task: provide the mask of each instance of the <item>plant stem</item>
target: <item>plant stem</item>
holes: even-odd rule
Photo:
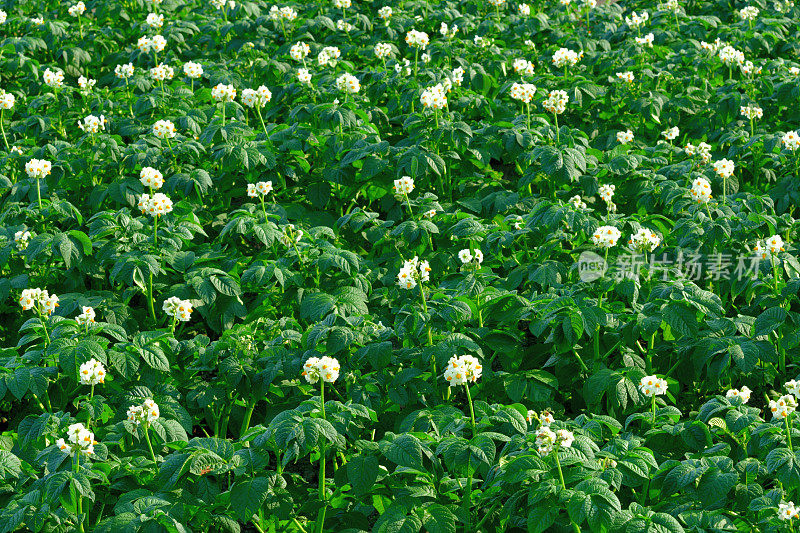
[[[152,319],[155,323],[157,321],[154,309],[153,292],[153,275],[152,270],[149,274],[147,290],[147,295],[148,309],[150,313]]]
[[[6,134],[4,128],[4,113],[5,109],[0,109],[0,130],[2,133],[5,146],[6,150],[10,155],[10,149],[7,141]]]
[[[149,426],[149,422],[145,422],[143,426],[143,431],[146,443],[152,460],[154,465],[158,465],[156,459],[150,439],[148,431]]]
[[[36,181],[37,189],[37,196],[39,208],[40,210],[42,209],[42,205],[40,187],[40,181],[41,181],[38,177]]]
[[[556,447],[553,453],[556,463],[559,475],[560,482],[562,487],[562,490],[566,490],[566,487],[562,470],[560,462],[558,455],[558,447]],[[576,533],[580,533],[580,528],[574,521],[570,516],[570,521],[573,527],[573,529]]]
[[[247,406],[240,431],[240,437],[246,433],[249,428],[250,423],[253,412],[258,400],[252,399],[247,405]]]
[[[76,490],[77,502],[77,511],[78,531],[82,533],[84,532],[83,520],[82,515],[83,514],[82,507],[82,497],[80,493],[75,489]],[[76,474],[79,473],[80,467],[80,451],[75,456],[74,467],[74,471]]]
[[[296,518],[292,518],[292,520],[295,525],[300,531],[302,533],[307,533],[305,529],[303,527],[297,520]]]
[[[784,419],[785,421],[786,431],[787,435],[787,439],[788,445],[791,451],[793,451],[793,448],[791,438],[790,427],[789,416],[788,416]]]
[[[651,398],[652,419],[652,424],[653,428],[655,426],[656,408],[656,398],[654,394]]]
[[[465,383],[465,388],[469,406],[470,410],[470,417],[473,436],[474,437],[476,433],[476,424],[474,411],[473,404],[469,387],[468,383]]]
[[[325,445],[324,440],[320,445],[319,483],[319,501],[323,504],[318,513],[318,517],[315,526],[315,531],[319,533],[323,532],[325,516],[327,508],[326,495],[326,484]],[[326,419],[324,394],[325,382],[321,376],[320,381],[320,407],[323,420]]]

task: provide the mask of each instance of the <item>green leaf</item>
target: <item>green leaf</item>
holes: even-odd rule
[[[231,508],[236,518],[243,522],[249,522],[264,502],[271,487],[269,479],[262,477],[258,477],[250,480],[238,482],[231,488],[230,495]]]
[[[379,471],[379,463],[376,457],[367,455],[357,455],[349,460],[346,467],[347,475],[349,481],[354,491],[359,495],[368,493],[377,479]]]
[[[396,437],[393,441],[382,447],[382,451],[387,458],[399,465],[412,468],[419,470],[424,470],[422,459],[423,452],[421,443],[416,437],[410,434],[403,434]]]
[[[432,504],[424,509],[423,514],[422,524],[428,533],[456,533],[456,517],[450,509],[440,504]]]

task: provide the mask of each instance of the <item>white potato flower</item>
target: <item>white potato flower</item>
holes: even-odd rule
[[[85,325],[89,323],[95,323],[96,311],[92,307],[86,306],[82,306],[82,311],[76,318],[76,322],[80,325]]]
[[[482,366],[477,358],[470,355],[463,355],[461,356],[452,356],[449,361],[447,368],[444,373],[444,377],[448,382],[448,386],[466,385],[470,382],[475,382],[482,376]]]
[[[645,376],[640,380],[639,389],[645,397],[650,397],[667,394],[667,381],[654,375],[649,376]]]
[[[157,169],[150,167],[144,167],[140,172],[140,181],[144,186],[149,188],[152,190],[158,190],[164,185],[164,179],[162,173]]]
[[[95,385],[103,383],[106,375],[105,369],[102,363],[93,358],[80,366],[79,372],[81,384],[88,385]]]
[[[612,226],[601,226],[592,234],[592,241],[594,245],[603,248],[610,248],[616,246],[617,242],[621,236],[620,230]]]

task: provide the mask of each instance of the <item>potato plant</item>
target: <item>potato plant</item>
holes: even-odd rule
[[[559,0],[288,0],[275,4],[245,0],[86,0],[75,3],[8,1],[0,15],[0,531],[345,533],[794,531],[800,517],[800,428],[793,427],[800,390],[800,277],[795,210],[800,197],[800,8],[791,0]]]

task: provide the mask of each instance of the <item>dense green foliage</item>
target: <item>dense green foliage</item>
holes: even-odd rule
[[[211,4],[189,0],[87,0],[84,13],[63,3],[7,1],[0,31],[0,134],[0,412],[0,531],[285,531],[304,532],[775,531],[793,528],[791,500],[800,503],[800,432],[792,426],[800,350],[800,266],[797,247],[800,153],[791,134],[800,124],[799,9],[790,2],[690,0],[660,6],[647,2],[531,2],[529,14],[517,1],[428,0],[307,0],[276,6],[248,1]],[[309,357],[333,357],[340,373],[317,382]],[[163,174],[161,206],[140,177],[147,166]],[[450,357],[474,356],[483,370],[461,385],[463,367]],[[612,267],[598,280],[585,275],[588,260]],[[106,376],[90,385],[81,371],[103,366]],[[627,244],[640,230],[652,240],[635,251]],[[602,225],[622,232],[603,249]],[[428,32],[427,46],[413,46],[413,30]],[[308,57],[291,57],[299,41],[309,46]],[[189,60],[202,66],[202,76],[189,77]]]

